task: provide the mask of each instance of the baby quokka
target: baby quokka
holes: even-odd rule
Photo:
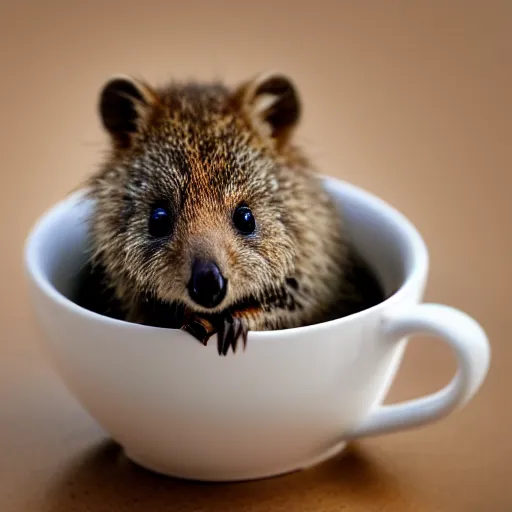
[[[99,104],[100,118],[109,138],[109,151],[100,168],[88,181],[89,194],[95,203],[90,225],[92,249],[90,273],[82,294],[82,304],[92,310],[124,320],[154,326],[184,329],[204,343],[217,333],[219,354],[226,355],[231,346],[235,351],[239,339],[246,341],[248,331],[291,328],[327,321],[368,308],[382,299],[379,286],[350,245],[339,210],[334,205],[305,153],[294,142],[294,133],[301,117],[301,103],[295,86],[288,77],[278,74],[259,75],[231,89],[222,83],[172,83],[157,88],[130,77],[113,77],[102,88]]]

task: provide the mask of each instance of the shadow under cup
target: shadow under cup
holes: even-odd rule
[[[422,280],[426,280],[427,266],[427,251],[420,236],[411,224],[398,212],[376,197],[348,184],[325,177],[325,185],[333,197],[339,210],[345,220],[345,227],[353,244],[365,262],[375,274],[386,298],[392,297],[401,287],[414,270],[422,270]],[[53,212],[53,217],[45,219],[45,224],[32,244],[32,254],[35,264],[33,269],[46,284],[67,299],[76,303],[81,276],[90,258],[90,243],[88,231],[88,217],[94,204],[90,201],[81,201],[81,191],[59,204]]]

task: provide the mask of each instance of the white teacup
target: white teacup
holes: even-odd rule
[[[441,305],[421,304],[428,271],[428,252],[420,235],[404,216],[375,196],[346,183],[326,177],[325,184],[343,210],[355,245],[373,268],[390,298],[363,312],[318,325],[270,332],[249,332],[247,349],[219,358],[214,337],[205,348],[185,332],[131,324],[94,314],[70,301],[77,275],[87,258],[87,214],[94,205],[77,193],[54,206],[36,225],[27,242],[25,256],[33,304],[44,333],[48,352],[65,385],[96,421],[118,442],[133,461],[153,471],[184,478],[215,481],[242,480],[271,476],[309,467],[337,454],[349,440],[414,427],[437,420],[469,402],[482,384],[490,362],[490,348],[483,329],[463,312]],[[408,336],[419,332],[443,339],[454,350],[459,370],[449,385],[437,393],[396,405],[382,405],[402,358]]]

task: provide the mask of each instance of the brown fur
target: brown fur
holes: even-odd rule
[[[300,117],[300,104],[295,89],[289,80],[279,75],[259,76],[231,90],[222,84],[174,83],[155,89],[131,79],[121,87],[122,106],[109,108],[109,97],[104,95],[101,113],[104,124],[111,137],[111,149],[100,170],[89,180],[90,194],[97,204],[90,224],[97,281],[108,298],[111,314],[133,322],[181,328],[183,310],[200,315],[227,315],[240,321],[249,330],[264,330],[294,327],[325,321],[363,309],[376,301],[374,294],[365,295],[354,280],[354,270],[358,264],[345,237],[341,218],[303,152],[293,144],[293,134]],[[226,298],[216,310],[204,310],[190,299],[186,286],[190,277],[192,257],[199,255],[215,260],[229,283]],[[160,201],[172,210],[175,228],[168,239],[154,241],[147,236],[147,227],[151,206]],[[241,202],[248,203],[254,214],[258,228],[255,236],[243,237],[233,228],[232,211]]]

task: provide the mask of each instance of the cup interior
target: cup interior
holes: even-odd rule
[[[426,273],[428,261],[427,250],[421,237],[412,224],[400,213],[379,198],[350,184],[331,178],[324,178],[324,183],[345,220],[345,226],[354,245],[378,278],[387,300],[398,293],[410,281],[414,279],[416,273]],[[26,265],[32,277],[45,292],[60,300],[74,301],[81,274],[90,257],[90,241],[88,233],[88,218],[94,206],[93,201],[84,199],[84,192],[78,192],[56,205],[42,217],[29,237],[26,249]]]
[[[345,226],[349,233],[349,237],[359,253],[374,272],[382,287],[385,297],[389,299],[405,287],[408,282],[426,274],[428,265],[428,253],[422,237],[408,219],[387,203],[374,195],[347,183],[329,178],[325,178],[324,183],[334,200],[341,214],[345,220]]]

